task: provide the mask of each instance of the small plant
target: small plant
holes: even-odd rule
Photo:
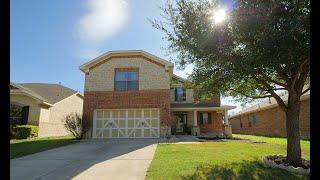
[[[82,120],[81,116],[77,113],[72,113],[68,115],[64,118],[65,122],[64,125],[67,130],[72,133],[73,136],[77,139],[81,139],[83,134],[82,129]]]
[[[17,126],[12,128],[12,130],[11,134],[10,134],[13,139],[24,139],[28,138],[37,137],[38,135],[38,128],[39,130],[38,126],[28,125],[19,125]]]

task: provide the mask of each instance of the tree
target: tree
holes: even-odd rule
[[[190,76],[190,79],[203,96],[209,96],[218,93],[229,95],[245,100],[273,97],[277,102],[286,115],[287,143],[287,160],[290,164],[298,166],[302,164],[301,155],[299,125],[300,97],[309,90],[303,87],[309,82],[310,60],[310,41],[309,37],[310,29],[309,16],[310,18],[309,1],[303,0],[238,0],[236,6],[227,11],[227,19],[219,24],[213,22],[212,17],[213,13],[222,6],[216,1],[205,0],[201,1],[185,0],[179,0],[172,2],[168,2],[161,8],[163,19],[151,21],[154,27],[164,32],[164,37],[169,43],[168,52],[176,55],[178,65],[183,68],[188,64],[194,64],[194,70]],[[288,91],[288,100],[287,104],[277,93],[278,89]]]

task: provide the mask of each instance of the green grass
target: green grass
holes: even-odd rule
[[[251,136],[250,138],[257,140],[262,140],[268,143],[255,143],[236,140],[225,142],[205,142],[198,144],[159,144],[156,153],[147,173],[147,179],[308,179],[308,176],[304,176],[291,173],[284,170],[265,167],[262,160],[265,155],[274,154],[286,154],[286,144],[284,138],[274,138]],[[304,141],[302,148],[302,156],[306,159],[310,159],[310,143]]]
[[[60,137],[55,137],[37,138],[19,139],[10,140],[10,159],[11,159],[31,154],[43,151],[57,147],[65,145],[76,142],[72,136],[62,136]]]

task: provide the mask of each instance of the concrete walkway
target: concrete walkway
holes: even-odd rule
[[[19,158],[10,161],[10,179],[55,179],[120,179],[145,179],[146,173],[154,155],[157,145],[158,139],[113,139],[111,140],[93,140],[81,142],[61,147]]]

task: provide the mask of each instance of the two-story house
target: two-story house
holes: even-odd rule
[[[83,110],[83,126],[87,131],[87,136],[94,138],[147,138],[162,137],[173,134],[190,134],[200,136],[214,136],[231,135],[231,129],[226,115],[228,110],[235,108],[234,106],[224,106],[220,104],[220,96],[212,97],[212,100],[208,102],[201,102],[195,101],[192,89],[185,88],[184,83],[186,80],[173,74],[173,63],[160,58],[141,50],[133,50],[131,51],[110,51],[80,66],[80,70],[85,73],[84,101]]]

